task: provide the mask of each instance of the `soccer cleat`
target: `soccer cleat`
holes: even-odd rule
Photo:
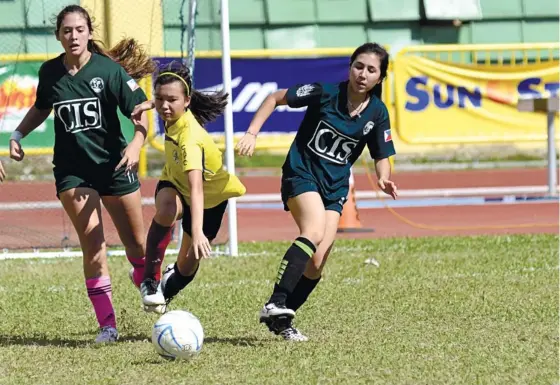
[[[308,337],[304,335],[297,329],[291,326],[291,323],[290,326],[278,332],[278,336],[279,334],[284,340],[289,341],[303,342],[308,341]]]
[[[279,306],[273,303],[269,303],[264,306],[261,310],[259,314],[259,319],[260,323],[265,323],[269,330],[274,333],[278,335],[280,330],[284,330],[281,325],[286,325],[291,324],[291,321],[295,315],[294,311],[283,306]]]
[[[273,303],[267,303],[261,310],[259,315],[261,323],[267,323],[269,321],[274,321],[281,318],[291,319],[295,316],[295,312],[291,309],[289,309],[284,306],[279,306]]]
[[[273,303],[269,303],[264,306],[260,313],[260,322],[265,323],[269,330],[275,334],[280,336],[287,341],[296,341],[301,342],[308,341],[308,338],[298,330],[292,326],[292,321],[295,315],[294,311],[283,306],[279,306]]]
[[[146,278],[141,284],[140,289],[142,300],[143,305],[146,312],[152,312],[161,314],[165,313],[166,309],[166,301],[163,295],[160,284],[155,280],[150,278]]]
[[[117,341],[119,336],[116,328],[115,328],[111,326],[106,326],[101,328],[99,333],[95,340],[95,343],[112,343]]]

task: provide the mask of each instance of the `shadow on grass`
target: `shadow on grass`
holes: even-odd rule
[[[204,341],[205,344],[227,344],[235,346],[244,346],[255,347],[270,343],[272,341],[269,339],[264,339],[253,337],[207,337]]]
[[[72,348],[79,347],[84,347],[103,346],[94,343],[95,335],[94,333],[90,334],[82,334],[78,335],[74,338],[60,338],[47,336],[36,334],[29,336],[7,335],[0,334],[0,346],[45,346],[68,347]],[[120,337],[118,343],[127,342],[149,341],[149,338],[145,335],[138,334],[134,335],[125,335]]]

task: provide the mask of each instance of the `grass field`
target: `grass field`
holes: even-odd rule
[[[307,343],[286,343],[268,332],[257,320],[258,311],[269,294],[278,263],[288,243],[241,244],[240,250],[254,255],[235,258],[220,257],[205,261],[196,280],[173,303],[172,308],[188,309],[199,317],[205,329],[206,337],[202,353],[192,361],[168,362],[158,357],[149,341],[152,326],[158,317],[141,312],[138,293],[127,280],[128,265],[124,258],[110,258],[121,341],[115,345],[96,347],[90,343],[96,336],[95,318],[86,294],[79,259],[0,261],[0,384],[392,384],[558,384],[559,314],[558,236],[528,236],[398,239],[363,241],[339,241],[324,274],[324,279],[298,314],[296,325],[311,338]],[[379,267],[363,262],[372,256],[380,263]]]

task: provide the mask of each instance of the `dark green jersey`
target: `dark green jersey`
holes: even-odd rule
[[[296,86],[288,89],[286,97],[288,105],[292,107],[300,107],[307,106],[307,111],[292,144],[283,167],[283,178],[291,178],[298,177],[312,181],[319,187],[322,197],[332,202],[348,196],[350,169],[367,145],[372,159],[388,158],[396,153],[392,141],[389,117],[387,109],[383,102],[373,95],[365,109],[358,115],[350,117],[347,105],[347,93],[348,81],[340,83],[318,83]]]
[[[117,105],[125,117],[129,118],[135,105],[147,100],[143,91],[119,64],[107,57],[94,53],[86,65],[73,76],[69,74],[63,63],[63,55],[44,63],[39,70],[39,82],[35,107],[41,110],[53,108],[55,117],[55,139],[53,163],[57,168],[94,168],[98,165],[114,166],[121,160],[121,153],[127,144],[122,132],[117,112]]]

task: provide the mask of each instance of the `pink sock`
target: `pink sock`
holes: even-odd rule
[[[134,284],[139,288],[143,280],[145,267],[145,257],[139,258],[133,258],[129,256],[127,256],[127,258],[130,263],[134,268],[133,274],[133,278]]]
[[[86,285],[89,298],[93,305],[100,328],[101,327],[111,326],[112,327],[116,327],[116,322],[115,315],[112,303],[112,291],[110,277],[106,276],[101,276],[103,277],[86,279]]]

